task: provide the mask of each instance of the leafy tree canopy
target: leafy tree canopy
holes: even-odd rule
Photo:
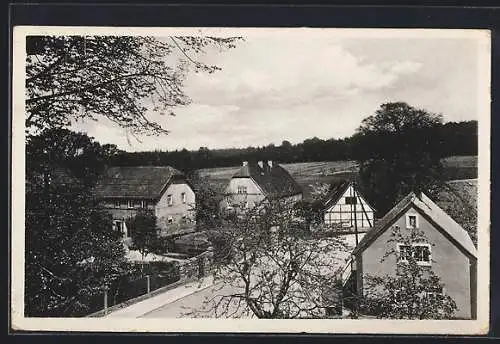
[[[394,205],[396,201],[411,191],[423,191],[432,196],[436,195],[442,184],[442,160],[440,129],[442,125],[442,116],[424,110],[415,108],[405,103],[397,102],[382,104],[375,114],[364,119],[354,138],[356,154],[360,163],[360,180],[368,198],[379,212],[383,214]]]
[[[35,172],[42,173],[44,169],[56,166],[68,169],[76,177],[82,182],[91,185],[96,181],[98,176],[112,157],[116,156],[120,152],[115,145],[109,144],[101,145],[90,137],[83,133],[78,133],[63,128],[45,129],[38,135],[28,137],[26,156],[27,171],[31,173]]]
[[[110,145],[101,146],[85,135],[62,129],[45,130],[41,135],[29,137],[26,147],[26,219],[25,236],[26,240],[25,253],[25,312],[27,316],[75,316],[88,314],[90,304],[95,297],[102,297],[103,288],[125,272],[124,250],[119,240],[120,233],[112,231],[112,221],[110,216],[99,208],[92,195],[91,186],[107,154],[111,154],[116,148]]]
[[[221,68],[213,65],[208,65],[195,60],[192,56],[202,54],[207,47],[217,47],[221,49],[233,48],[238,38],[226,38],[179,36],[160,39],[146,36],[28,36],[27,41],[26,82],[26,128],[36,130],[70,125],[73,120],[84,117],[95,119],[100,115],[135,133],[158,134],[169,132],[164,128],[147,117],[148,110],[163,114],[173,114],[172,109],[177,106],[189,104],[189,99],[183,90],[184,77],[190,66],[194,66],[195,70],[211,73]],[[173,58],[174,53],[182,57],[177,59]]]
[[[102,297],[103,288],[124,272],[123,248],[118,239],[119,233],[111,231],[111,217],[99,209],[93,200],[88,188],[82,184],[66,170],[54,167],[44,178],[29,178],[26,197],[25,258],[25,316],[73,316],[86,315],[92,298],[96,296]]]

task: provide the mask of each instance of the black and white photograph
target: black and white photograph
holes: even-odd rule
[[[97,331],[298,332],[475,334],[487,333],[489,320],[490,144],[490,32],[486,30],[430,29],[235,28],[129,28],[24,26],[14,28],[12,147],[12,255],[11,314],[14,327],[31,330]]]

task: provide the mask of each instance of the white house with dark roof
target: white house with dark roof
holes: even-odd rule
[[[232,177],[225,191],[225,197],[221,203],[222,210],[232,210],[253,207],[266,199],[276,198],[288,200],[293,203],[302,199],[303,193],[301,188],[290,174],[282,167],[278,164],[272,161],[245,162]]]
[[[381,219],[376,224],[372,230],[368,231],[353,251],[350,263],[344,270],[342,279],[345,284],[352,278],[357,295],[365,293],[365,276],[382,276],[395,273],[398,260],[404,258],[404,254],[392,255],[382,259],[389,250],[396,252],[403,252],[404,244],[393,241],[391,228],[403,231],[415,228],[422,232],[427,241],[415,243],[418,247],[414,252],[417,263],[427,269],[431,269],[441,280],[444,286],[442,292],[452,297],[458,308],[456,318],[468,319],[476,317],[477,251],[468,233],[445,212],[423,193],[417,194],[411,193],[404,198]]]
[[[126,225],[126,220],[136,215],[140,209],[149,209],[157,216],[157,225],[160,230],[159,235],[165,236],[194,231],[195,224],[195,194],[193,189],[182,172],[170,166],[128,166],[126,167],[109,167],[100,178],[94,190],[95,197],[99,199],[100,203],[113,217],[115,229],[122,231],[125,239],[130,238],[131,234]]]
[[[336,227],[347,230],[352,230],[355,228],[360,231],[366,231],[374,226],[374,209],[366,200],[359,191],[354,182],[346,181],[340,181],[333,184],[329,193],[324,203],[324,223],[328,226]]]

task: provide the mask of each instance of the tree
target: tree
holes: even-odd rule
[[[124,272],[125,265],[123,248],[118,239],[119,234],[110,230],[112,223],[110,216],[99,209],[86,186],[64,168],[46,166],[42,174],[33,170],[28,173],[26,194],[25,255],[25,315],[29,317],[38,316],[79,316],[88,314],[89,306],[91,298],[102,293],[103,288]]]
[[[330,190],[329,191],[330,185],[326,183],[317,182],[309,184],[310,192],[310,199],[307,200],[303,199],[299,201],[294,205],[295,215],[302,221],[306,228],[311,229],[316,229],[317,226],[321,227],[323,223],[324,205],[325,198]]]
[[[337,270],[342,260],[336,255],[345,248],[340,238],[321,238],[313,237],[298,224],[294,213],[293,204],[282,199],[267,199],[258,205],[229,219],[219,230],[227,242],[227,261],[215,268],[216,289],[214,297],[206,300],[202,309],[192,309],[189,315],[218,317],[251,316],[259,318],[313,318],[328,317],[329,309],[338,304],[339,294],[337,287]]]
[[[220,203],[224,197],[222,188],[218,187],[206,177],[201,176],[199,171],[191,172],[189,180],[196,190],[196,222],[198,230],[205,230],[219,227],[221,225],[220,208]]]
[[[403,233],[400,228],[394,227],[387,247],[399,247],[399,251],[395,248],[387,250],[382,262],[392,256],[396,259],[395,274],[382,276],[366,276],[365,294],[360,299],[360,306],[361,312],[383,318],[408,319],[451,319],[457,307],[455,302],[445,291],[439,277],[433,271],[431,267],[418,265],[422,258],[430,258],[430,251],[420,244],[429,244],[423,232],[417,229],[412,229],[407,233]]]
[[[195,60],[193,56],[203,53],[206,48],[215,47],[226,49],[235,47],[236,37],[226,38],[183,36],[173,36],[161,39],[147,36],[27,36],[26,81],[26,128],[36,130],[66,126],[76,119],[84,117],[95,119],[102,116],[135,133],[159,134],[169,132],[161,126],[148,118],[148,111],[172,114],[173,107],[189,104],[189,99],[182,89],[185,75],[191,65],[195,70],[212,73],[220,69],[218,66],[208,65]],[[174,54],[182,57],[175,60]]]
[[[78,133],[62,128],[45,129],[39,135],[27,137],[27,141],[28,148],[26,154],[27,171],[34,171],[41,172],[45,166],[52,166],[57,165],[67,169],[82,182],[91,187],[97,180],[98,175],[103,171],[107,163],[120,152],[115,145],[109,144],[101,145],[90,137],[83,133]]]
[[[372,203],[381,215],[391,208],[397,199],[411,191],[423,191],[435,197],[443,183],[442,178],[441,152],[439,130],[442,123],[442,116],[422,110],[401,102],[382,104],[375,114],[364,119],[353,138],[355,154],[360,164],[360,174],[361,186],[366,192],[366,196]]]
[[[25,312],[27,316],[64,316],[85,315],[88,310],[91,298],[101,293],[103,288],[124,272],[125,264],[123,247],[119,240],[119,233],[111,231],[112,221],[110,216],[102,210],[92,196],[91,188],[107,154],[113,154],[115,147],[110,145],[102,146],[84,134],[74,133],[65,129],[45,130],[41,135],[29,137],[26,148],[26,167],[25,286]]]
[[[135,216],[127,220],[127,227],[130,229],[134,247],[141,253],[143,261],[147,253],[150,253],[156,240],[158,240],[158,229],[156,225],[157,221],[156,217],[152,211],[148,210],[140,210]]]

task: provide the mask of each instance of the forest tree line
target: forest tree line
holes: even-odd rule
[[[266,146],[241,148],[217,149],[210,149],[206,147],[201,147],[193,152],[186,149],[170,151],[154,150],[156,151],[131,152],[117,151],[108,162],[112,165],[125,166],[154,165],[170,165],[187,173],[194,170],[205,168],[238,166],[243,161],[270,160],[278,161],[282,163],[290,163],[322,161],[359,160],[366,155],[363,144],[360,144],[360,134],[356,133],[350,137],[324,140],[316,137],[305,140],[301,143],[293,144],[285,140],[279,145],[270,144]],[[477,155],[477,121],[466,121],[462,122],[448,122],[439,126],[438,130],[430,129],[428,135],[421,136],[438,143],[435,147],[439,149],[439,154],[443,157],[458,155]]]

